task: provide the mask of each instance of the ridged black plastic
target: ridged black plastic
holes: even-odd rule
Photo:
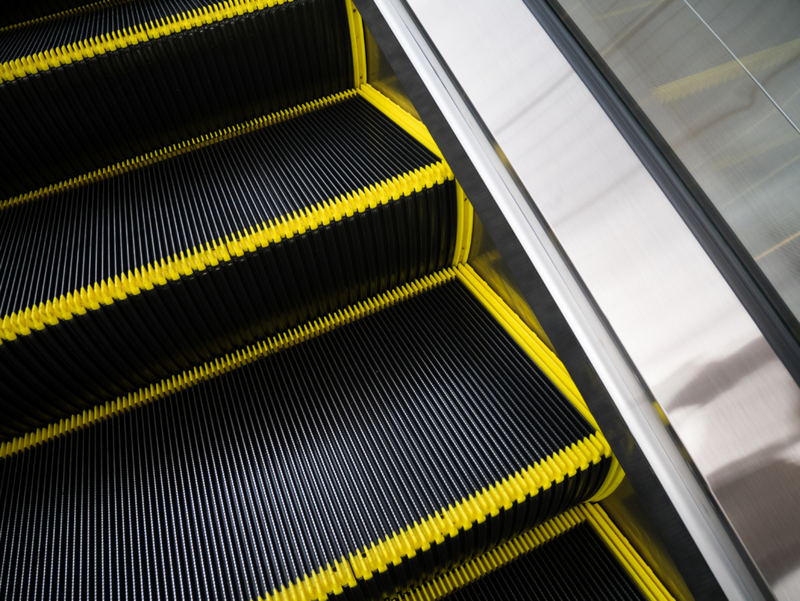
[[[503,599],[509,601],[527,601],[531,599],[549,599],[561,601],[646,601],[646,597],[589,524],[581,523],[568,531],[512,561],[486,576],[447,596],[454,601],[470,601]]]
[[[68,435],[0,462],[0,538],[4,545],[0,575],[6,599],[73,598],[222,598],[253,599],[392,534],[592,433],[590,426],[474,297],[456,280],[325,334],[144,407]],[[347,599],[380,599],[400,592],[473,557],[592,496],[605,476],[605,461],[425,551],[344,591]]]
[[[350,88],[353,84],[351,45],[344,0],[299,0],[184,31],[0,84],[0,131],[4,132],[4,143],[0,147],[0,198],[6,198],[52,184],[207,133]]]
[[[4,414],[0,436],[8,438],[125,394],[224,354],[445,267],[452,261],[457,227],[455,183],[448,181],[257,250],[244,256],[116,302],[0,345],[0,410]],[[24,219],[3,221],[12,244],[25,240],[0,261],[15,268],[2,274],[8,291],[55,279],[53,274],[70,274],[73,279],[62,279],[63,288],[45,288],[47,294],[66,290],[224,235],[318,202],[436,161],[436,157],[363,99],[355,98],[92,186],[9,210],[32,215]],[[161,188],[145,188],[141,182],[158,180]],[[36,303],[47,297],[27,298]]]

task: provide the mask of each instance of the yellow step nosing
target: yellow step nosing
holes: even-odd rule
[[[637,584],[649,601],[674,601],[673,597],[647,564],[613,522],[602,508],[598,505],[588,503],[580,508],[581,511],[600,537],[604,540],[620,564]]]
[[[105,32],[99,36],[68,43],[63,46],[48,49],[32,55],[15,58],[0,65],[0,84],[43,71],[80,61],[93,56],[169,35],[240,15],[245,11],[249,12],[293,1],[294,0],[237,0],[233,5],[227,2],[211,4],[188,15],[183,13],[160,19],[160,23],[150,22],[133,26],[112,32]],[[115,4],[110,2],[105,7]],[[86,11],[78,10],[76,14]]]
[[[0,322],[0,340],[14,340],[17,336],[26,335],[72,317],[114,302],[181,278],[215,265],[231,261],[235,257],[284,240],[306,231],[316,229],[328,219],[338,221],[345,215],[366,212],[370,208],[362,199],[370,187],[366,187],[353,193],[347,193],[324,202],[325,210],[312,209],[320,215],[321,219],[309,219],[307,214],[282,216],[276,223],[263,223],[242,234],[238,232],[207,244],[205,249],[187,249],[173,256],[159,259],[154,266],[150,264],[141,266],[126,273],[114,275],[105,280],[40,303],[5,316]],[[389,188],[378,182],[374,193],[382,202],[390,202]],[[415,176],[412,172],[393,177],[396,181],[408,183]],[[440,162],[432,167],[438,169],[444,168]]]
[[[441,152],[427,129],[422,122],[418,120],[372,86],[368,84],[364,84],[359,87],[358,91],[359,95],[375,106],[413,137],[441,159],[443,159]]]
[[[365,315],[395,304],[396,300],[411,297],[456,277],[455,273],[450,267],[439,272],[439,279],[429,278],[412,282],[388,291],[371,298],[370,304],[358,303],[334,312],[247,346],[135,391],[104,404],[103,417],[107,419],[138,405],[147,404],[208,379],[254,361],[260,357],[270,355]],[[52,424],[43,426],[38,441],[43,442],[75,430],[84,423],[84,414],[88,415],[88,410],[61,420],[65,425]],[[29,432],[16,437],[0,446],[0,460],[34,446],[37,437]]]
[[[531,551],[545,545],[553,538],[562,535],[581,523],[589,523],[604,544],[650,601],[675,601],[668,591],[600,507],[587,503],[576,508],[571,509],[491,550],[467,563],[452,570],[423,585],[425,594],[421,594],[422,587],[406,592],[406,598],[418,598],[433,601],[440,599],[458,589],[463,588]]]

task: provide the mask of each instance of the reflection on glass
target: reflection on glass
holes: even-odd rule
[[[800,3],[795,0],[562,0],[561,5],[681,159],[795,315],[800,318],[800,99]]]

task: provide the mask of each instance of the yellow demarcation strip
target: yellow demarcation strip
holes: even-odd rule
[[[357,88],[367,83],[367,75],[366,54],[364,29],[362,19],[359,13],[353,4],[351,0],[346,0],[346,7],[351,41],[352,57],[354,69],[354,86]]]
[[[444,542],[446,536],[452,537],[507,510],[557,483],[612,456],[610,448],[600,431],[544,459],[409,525],[403,530],[360,550],[355,550],[334,567],[328,566],[280,591],[274,591],[264,599],[323,599],[347,586],[355,586],[358,579],[367,580],[404,560]],[[263,357],[292,346],[457,278],[466,283],[463,266],[446,269],[288,331],[129,394],[14,439],[0,445],[0,460],[55,438],[160,399]],[[496,306],[501,324],[517,339],[508,322],[509,308],[501,304]],[[471,274],[469,290],[487,286],[478,277]]]
[[[580,393],[561,362],[555,355],[478,275],[468,264],[459,264],[456,268],[458,273],[458,277],[504,327],[515,340],[582,415],[598,433],[598,437],[606,447],[608,444],[599,432],[599,428]],[[604,450],[604,455],[613,458],[604,484],[590,500],[598,501],[613,493],[624,477],[624,472],[609,448]]]
[[[20,29],[35,25],[49,21],[102,9],[114,6],[126,4],[134,0],[101,0],[92,3],[40,17],[26,21],[5,26],[0,28],[0,33],[13,30]]]
[[[24,77],[120,49],[238,16],[243,14],[287,3],[294,0],[226,0],[202,8],[160,19],[156,22],[150,22],[104,34],[13,60],[0,64],[0,83]]]
[[[15,339],[59,322],[115,302],[178,279],[256,250],[353,215],[399,199],[403,196],[453,180],[455,176],[443,161],[340,196],[276,220],[250,227],[250,231],[231,233],[223,239],[206,243],[205,247],[188,249],[172,256],[115,276],[5,316],[0,324],[0,342]],[[177,154],[294,117],[353,96],[355,92],[347,92],[286,110],[183,144],[114,167],[115,172],[104,170],[68,185],[80,185],[106,177]],[[463,212],[471,213],[471,206]]]
[[[800,37],[783,44],[767,48],[758,52],[719,65],[656,87],[652,89],[653,95],[662,103],[670,103],[748,75],[748,71],[752,73],[775,68],[795,60],[800,54]]]
[[[608,517],[600,505],[586,504],[580,507],[569,510],[471,561],[440,576],[403,596],[407,601],[437,601],[506,565],[520,556],[545,545],[553,539],[571,530],[581,523],[589,523],[649,601],[675,601],[669,592]]]

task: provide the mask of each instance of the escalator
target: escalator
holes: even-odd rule
[[[210,5],[194,0],[156,2],[48,3],[49,14],[21,4],[0,31],[0,195],[0,508],[0,593],[4,599],[284,599],[490,598],[502,589],[510,597],[669,599],[674,597],[599,504],[616,490],[625,476],[576,386],[550,347],[470,265],[479,219],[424,125],[368,81],[366,30],[350,0],[243,0]]]

